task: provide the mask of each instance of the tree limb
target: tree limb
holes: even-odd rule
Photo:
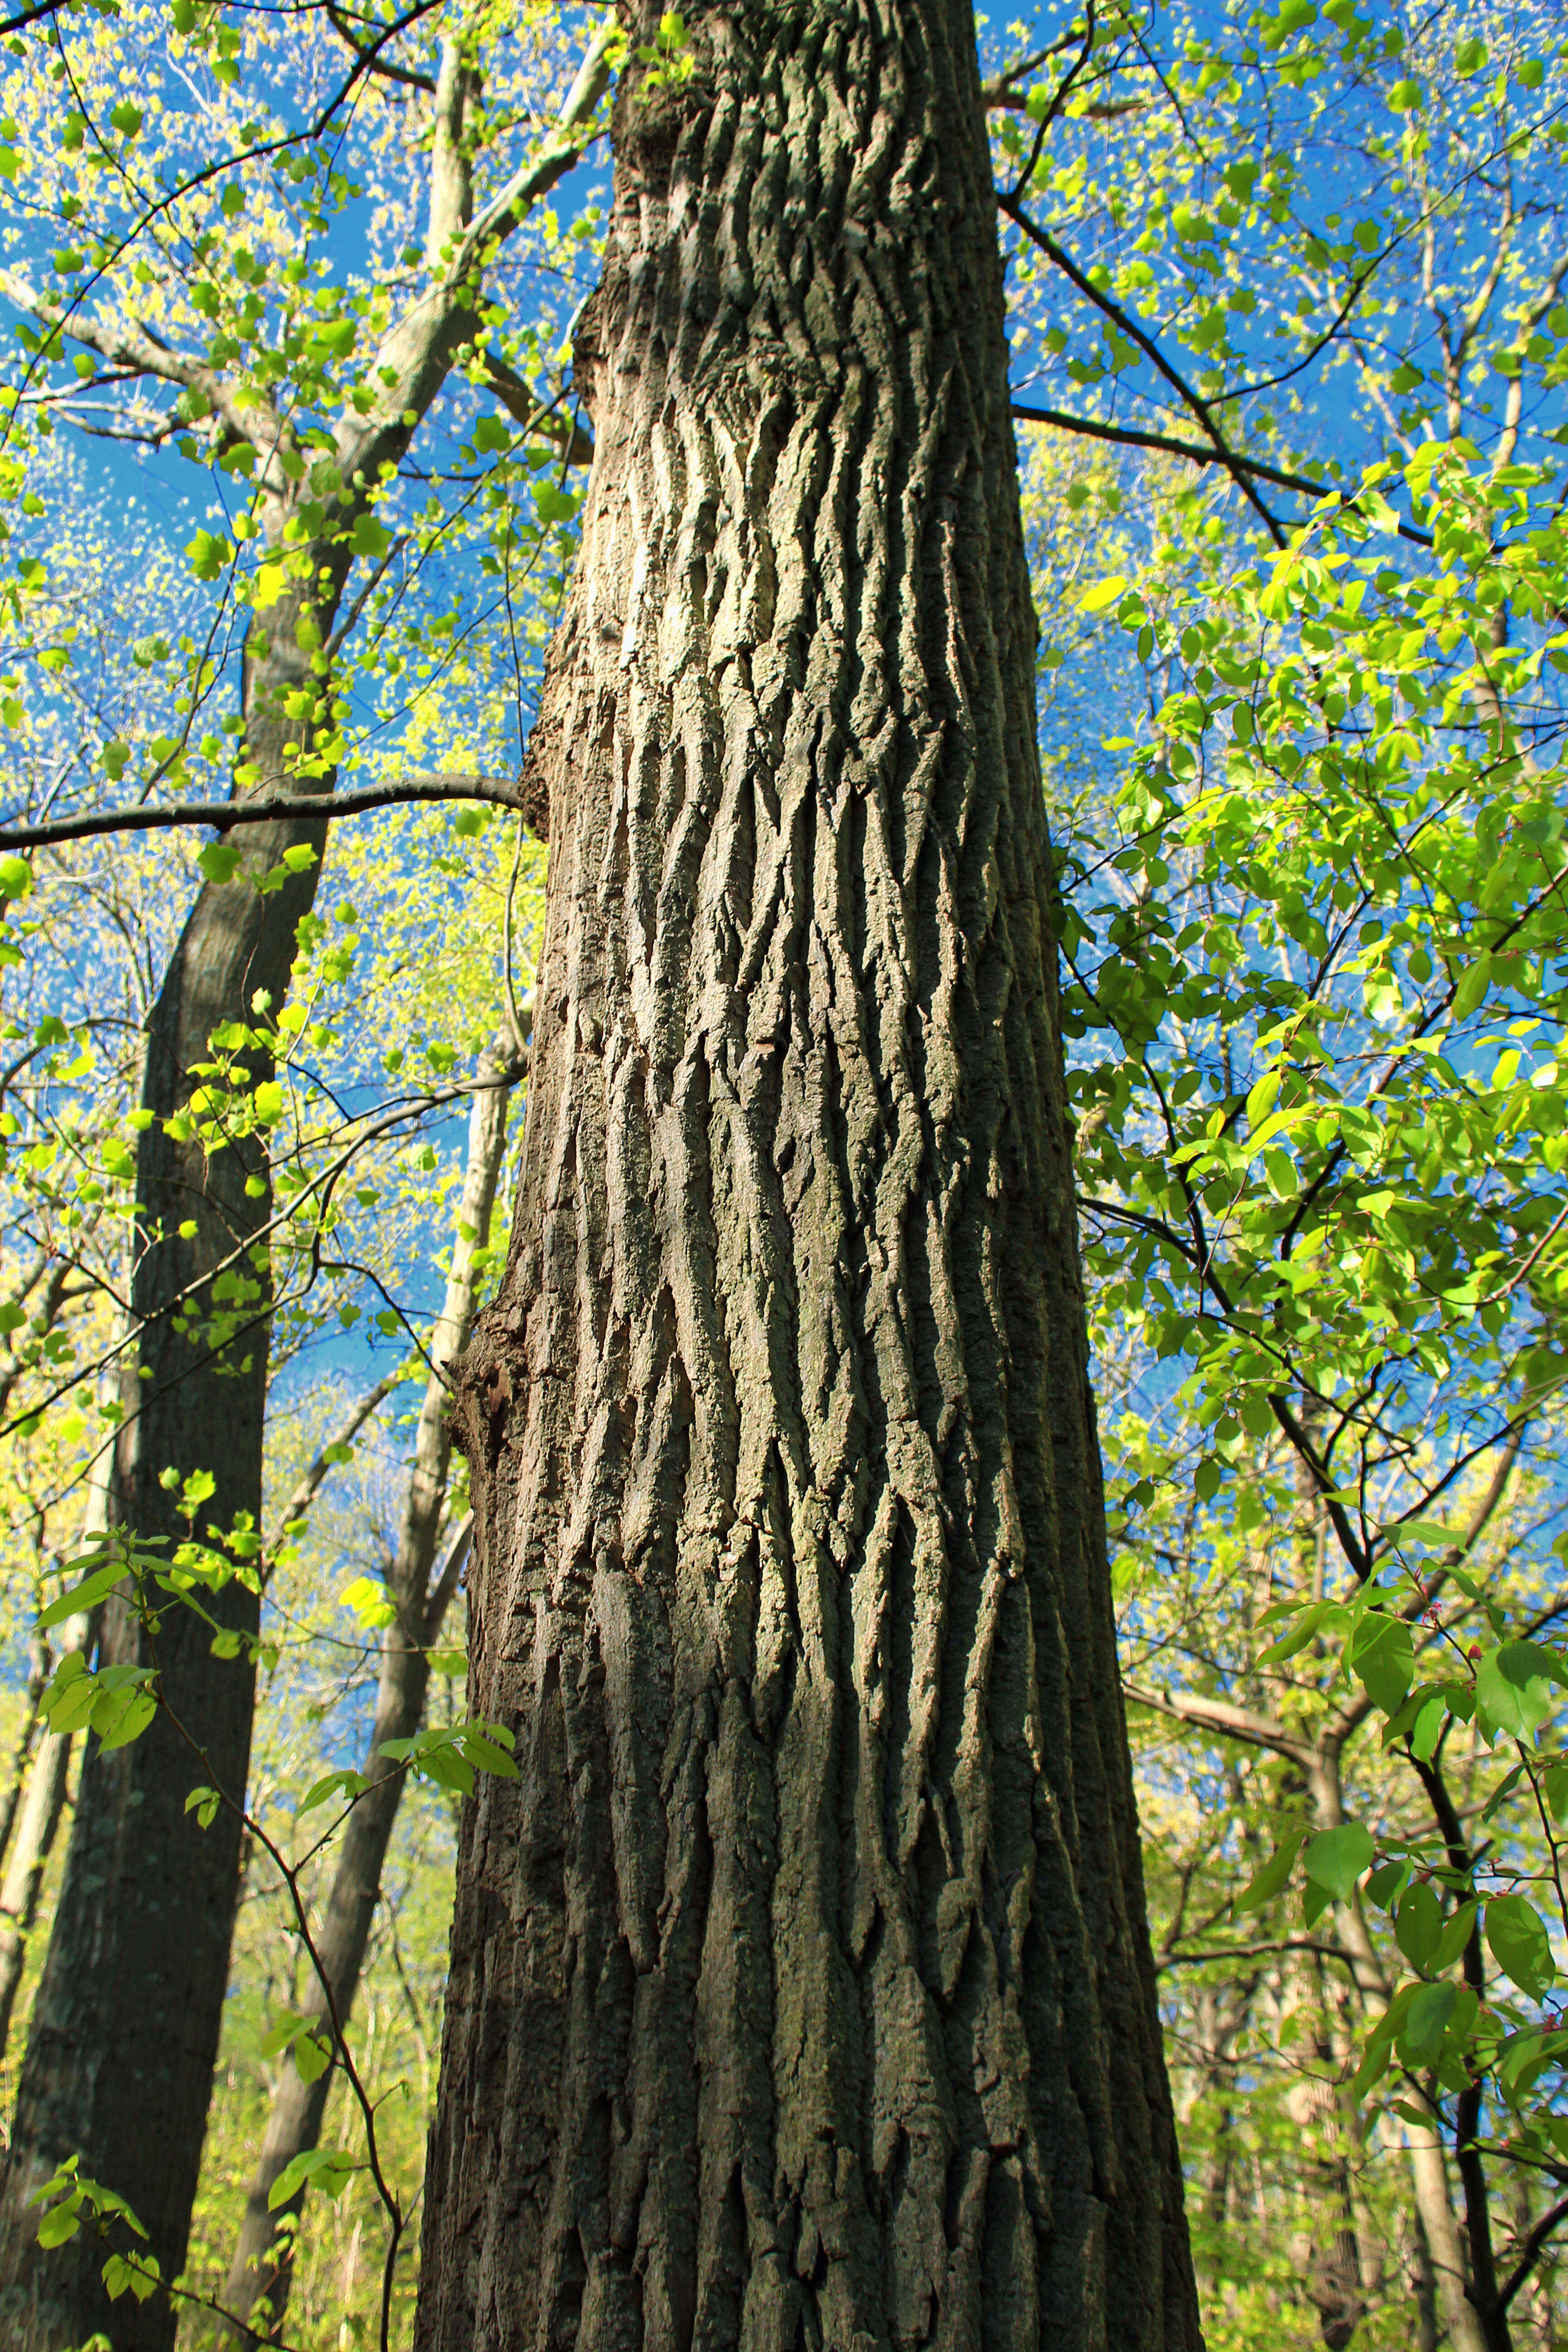
[[[329,1444],[320,1451],[287,1500],[279,1519],[279,1533],[274,1542],[282,1543],[304,1517],[333,1465],[331,1457],[338,1448],[350,1444],[369,1418],[400,1381],[401,1370],[387,1374],[357,1402]]]
[[[1310,1740],[1291,1733],[1285,1726],[1229,1702],[1187,1693],[1159,1692],[1129,1683],[1123,1685],[1127,1700],[1183,1722],[1194,1724],[1283,1756],[1306,1767],[1316,1753]]]
[[[41,292],[14,270],[0,268],[0,294],[48,328],[99,353],[107,363],[137,377],[149,375],[200,394],[237,436],[257,445],[259,427],[269,446],[291,446],[291,436],[270,403],[256,394],[242,408],[237,401],[237,386],[205,361],[173,349],[132,323],[88,318]]]
[[[1339,498],[1343,504],[1354,505],[1354,496],[1256,459],[1175,436],[1142,429],[1121,427],[1055,410],[1014,402],[1010,412],[1016,419],[1047,425],[1068,433],[1106,440],[1121,446],[1159,450],[1185,457],[1199,465],[1240,471],[1315,499]],[[1430,534],[1401,521],[1398,535],[1417,544],[1431,546]]]
[[[1277,545],[1284,545],[1282,527],[1260,497],[1245,466],[1238,462],[1214,417],[1210,405],[1167,359],[1154,340],[1124,308],[1093,283],[1049,232],[1030,219],[1015,195],[997,190],[996,205],[1095,307],[1140,349],[1183,401],[1209,436],[1218,462],[1224,465],[1265,523]]]
[[[511,782],[479,775],[416,775],[338,793],[271,794],[196,803],[146,804],[89,812],[32,824],[18,824],[0,828],[0,851],[8,851],[106,835],[204,825],[224,831],[276,818],[345,816],[388,805],[462,799],[521,811],[525,805]]]

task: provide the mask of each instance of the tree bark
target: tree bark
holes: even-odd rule
[[[630,76],[616,103],[616,192],[605,272],[576,351],[597,439],[577,587],[552,652],[533,761],[552,804],[549,904],[520,1202],[507,1279],[465,1360],[457,1414],[475,1492],[469,1703],[517,1732],[518,1779],[484,1778],[465,1812],[416,2340],[422,2352],[505,2347],[1050,2345],[1068,2352],[1188,2352],[1201,2342],[1156,2006],[1114,1637],[1066,1121],[1033,686],[1035,636],[1018,508],[994,211],[965,0],[736,0],[692,9],[672,72]]]
[[[44,1878],[66,1801],[73,1734],[54,1732],[47,1724],[33,1762],[15,1848],[9,1852],[0,1898],[0,2061],[5,2056]],[[88,1553],[108,1528],[112,1456],[106,1449],[95,1458],[89,1472],[78,1551]],[[102,1611],[95,1609],[68,1618],[59,1633],[59,1657],[79,1652],[89,1659],[99,1638]],[[123,1341],[127,1328],[124,1314],[117,1310],[111,1327],[116,1346]],[[113,1395],[111,1371],[100,1383],[100,1403]]]
[[[379,1753],[384,1742],[410,1737],[423,1720],[429,1676],[429,1648],[437,1640],[468,1545],[461,1531],[449,1547],[444,1573],[430,1583],[447,1498],[451,1450],[449,1381],[442,1375],[468,1341],[478,1277],[473,1253],[488,1245],[495,1191],[504,1153],[510,1083],[514,1075],[510,1046],[489,1056],[471,1108],[465,1181],[442,1313],[431,1339],[432,1366],[416,1431],[413,1467],[388,1590],[397,1618],[384,1629],[374,1726],[363,1770],[373,1786],[355,1804],[345,1827],[317,1948],[331,1996],[330,2008],[318,1979],[304,2006],[307,2014],[347,2027],[405,1775]],[[274,2211],[268,2201],[274,2184],[295,2156],[317,2146],[335,2067],[307,2084],[289,2064],[279,2081],[223,2298],[226,2311],[243,2320],[262,2295],[268,2307],[265,2322],[240,2339],[255,2345],[277,2332],[291,2286],[291,2236],[274,2250],[279,2224],[301,2207],[303,2191]]]

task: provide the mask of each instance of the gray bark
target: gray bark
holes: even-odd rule
[[[597,441],[577,586],[552,654],[533,761],[552,806],[549,899],[520,1202],[507,1279],[465,1360],[457,1419],[475,1491],[469,1703],[516,1730],[519,1779],[485,1779],[465,1809],[439,2094],[426,2176],[418,2348],[1006,2346],[1074,2352],[1191,2352],[1200,2339],[1155,2000],[1114,1638],[1065,1111],[1033,686],[1034,642],[1007,393],[1000,273],[970,9],[959,0],[737,0],[689,10],[690,77],[658,87],[634,72],[617,101],[616,200],[604,276],[576,352]]]
[[[474,1309],[476,1248],[488,1247],[495,1191],[504,1153],[511,1057],[500,1052],[485,1064],[470,1115],[467,1166],[445,1298],[430,1345],[434,1371],[423,1399],[400,1534],[387,1587],[398,1618],[383,1632],[375,1713],[363,1770],[373,1786],[355,1804],[345,1828],[316,1946],[331,2002],[317,1979],[303,2004],[304,2014],[347,2028],[405,1776],[380,1753],[384,1742],[410,1737],[423,1720],[429,1676],[428,1651],[437,1639],[468,1547],[466,1529],[453,1538],[442,1573],[431,1583],[439,1528],[446,1505],[451,1449],[449,1381],[441,1376],[467,1342]],[[249,2188],[244,2220],[222,2300],[226,2312],[243,2320],[261,2296],[268,2306],[266,2320],[241,2338],[254,2344],[277,2332],[291,2285],[291,2239],[276,2243],[279,2222],[301,2206],[303,2190],[278,2210],[268,2210],[269,2191],[293,2158],[317,2145],[335,2067],[308,2084],[287,2064],[272,2103],[261,2156]]]

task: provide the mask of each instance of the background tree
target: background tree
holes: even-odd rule
[[[325,839],[321,820],[298,815],[244,829],[236,846],[218,849],[149,1016],[137,1160],[131,1328],[111,1511],[144,1543],[176,1542],[202,1507],[234,1563],[214,1578],[208,1619],[176,1609],[151,1649],[146,1627],[111,1598],[100,1643],[104,1664],[155,1668],[172,1713],[132,1748],[88,1747],[67,1870],[17,2102],[0,2213],[0,2304],[21,2341],[75,2341],[111,2319],[94,2245],[70,2246],[44,2266],[28,2204],[68,2152],[120,2194],[134,2193],[165,2277],[182,2267],[226,1978],[238,1864],[239,1812],[227,1807],[200,1837],[186,1808],[193,1754],[212,1784],[236,1793],[246,1788],[258,1617],[255,1557],[259,1515],[270,1288],[271,1162],[262,1139],[281,1007]],[[207,277],[160,271],[162,233],[214,175],[208,164],[175,196],[151,198],[127,167],[119,173],[132,216],[117,236],[99,207],[104,266],[172,283],[173,308],[217,320],[216,341],[184,352],[132,317],[87,317],[80,291],[56,301],[13,274],[5,290],[43,326],[42,358],[64,331],[115,372],[178,386],[186,416],[214,416],[221,455],[258,488],[245,532],[264,550],[244,645],[237,793],[321,792],[332,779],[341,735],[330,662],[340,603],[357,558],[379,559],[389,541],[372,508],[461,352],[472,352],[483,264],[539,194],[571,166],[605,79],[605,36],[592,50],[554,131],[475,213],[472,141],[464,125],[480,86],[458,37],[446,42],[436,84],[424,286],[395,319],[384,292],[365,302],[375,347],[332,417],[353,335],[318,312],[309,334],[270,342],[257,257],[231,257],[237,299]],[[242,1095],[237,1115],[213,1097],[190,1108],[216,1037],[234,1032],[226,1090]],[[368,65],[357,61],[306,133],[303,170],[312,174],[335,117]],[[173,2312],[162,2297],[117,2324],[148,2344],[170,2341]],[[299,310],[300,257],[281,268],[282,310]],[[196,559],[216,572],[232,550],[215,541]],[[157,2180],[147,2182],[141,2158],[150,2139],[161,2150]],[[149,2063],[105,2062],[113,2052],[147,2052]],[[188,710],[208,685],[197,663]],[[193,257],[205,264],[211,243],[196,234]]]

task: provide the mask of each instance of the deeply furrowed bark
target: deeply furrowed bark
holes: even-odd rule
[[[307,1996],[304,2014],[347,2027],[405,1777],[380,1751],[384,1742],[410,1737],[423,1721],[429,1677],[429,1655],[455,1590],[461,1553],[454,1544],[446,1572],[432,1588],[431,1576],[447,1491],[451,1448],[448,1383],[434,1370],[423,1401],[398,1545],[387,1585],[398,1618],[384,1629],[374,1719],[363,1770],[373,1785],[349,1815],[316,1948],[332,1997],[330,2008],[318,1979]],[[295,2157],[317,2145],[335,2069],[307,2084],[290,2064],[280,2078],[222,2301],[225,2311],[242,2320],[261,2296],[268,2308],[264,2325],[226,2340],[260,2342],[278,2329],[291,2287],[291,2236],[278,2243],[279,2226],[304,2201],[302,2191],[276,2210],[268,2202],[274,2185]],[[473,1253],[488,1246],[494,1194],[505,1149],[510,1053],[498,1050],[481,1075],[489,1081],[476,1093],[470,1115],[468,1162],[446,1297],[430,1347],[433,1366],[447,1368],[468,1341],[477,1276]]]
[[[998,2346],[1099,2352],[1187,2352],[1200,2342],[1150,1959],[1113,1630],[1074,1219],[1033,698],[1034,628],[1022,543],[994,215],[969,8],[954,0],[742,0],[687,11],[689,79],[632,79],[617,105],[616,194],[605,273],[577,352],[597,436],[578,584],[552,656],[534,756],[552,805],[549,902],[522,1181],[508,1278],[465,1360],[458,1415],[476,1493],[469,1703],[517,1731],[518,1780],[484,1780],[464,1819],[439,2102],[426,2176],[419,2352],[498,2347]]]

